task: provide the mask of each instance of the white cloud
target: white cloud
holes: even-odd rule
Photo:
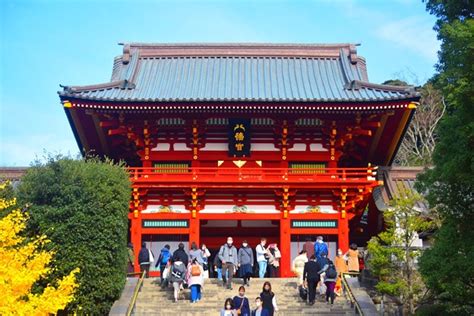
[[[432,22],[427,19],[418,17],[409,17],[404,19],[382,25],[376,32],[376,35],[381,39],[388,41],[405,48],[419,55],[433,63],[437,62],[437,52],[439,49],[440,43],[436,38],[436,34],[432,29]]]

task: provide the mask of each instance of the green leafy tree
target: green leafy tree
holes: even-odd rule
[[[474,243],[474,234],[459,229],[466,229],[467,225],[460,225],[450,218],[445,220],[443,224],[437,232],[436,237],[435,245],[425,251],[420,259],[420,270],[427,286],[435,294],[436,304],[426,304],[425,312],[420,314],[433,315],[436,310],[438,314],[451,315],[473,315],[474,309],[473,301],[474,297],[473,279],[474,271],[474,255],[472,247]]]
[[[437,67],[438,73],[433,79],[434,84],[441,90],[446,104],[447,110],[437,130],[438,140],[433,156],[434,168],[428,170],[419,177],[418,189],[427,193],[427,198],[431,207],[441,216],[442,224],[435,237],[433,247],[425,252],[420,259],[420,270],[432,296],[429,304],[446,315],[470,315],[474,314],[474,189],[474,25],[474,2],[465,0],[425,0],[429,12],[437,17],[435,29],[441,42],[441,48]]]
[[[127,261],[127,218],[130,195],[130,186],[129,177],[124,168],[109,161],[103,162],[97,159],[74,160],[69,158],[50,158],[44,163],[36,162],[25,174],[18,189],[19,200],[30,205],[29,211],[30,215],[28,230],[30,234],[47,234],[51,241],[50,245],[56,253],[54,264],[57,268],[51,274],[51,278],[60,278],[76,267],[80,268],[77,279],[80,285],[76,293],[75,301],[68,306],[69,311],[81,310],[87,315],[98,315],[107,314],[114,301],[119,297],[124,285]]]
[[[368,262],[371,273],[379,279],[376,288],[378,292],[399,298],[399,302],[407,313],[414,314],[417,302],[420,294],[423,289],[423,284],[416,266],[416,260],[420,254],[420,249],[413,246],[414,241],[418,239],[418,233],[429,228],[432,224],[421,213],[421,211],[416,206],[422,199],[420,195],[410,191],[405,191],[401,197],[396,198],[391,201],[391,206],[383,213],[386,229],[377,236],[373,237],[368,243],[368,248],[369,258]]]

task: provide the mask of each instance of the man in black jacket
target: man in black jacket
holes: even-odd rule
[[[310,258],[310,260],[305,264],[303,274],[303,282],[307,285],[308,291],[308,301],[311,306],[315,303],[316,289],[317,285],[320,280],[320,276],[318,272],[321,270],[320,265],[316,262],[316,258],[314,254]]]
[[[174,251],[173,256],[173,262],[179,261],[183,262],[186,268],[188,265],[188,254],[185,252],[183,243],[179,243],[178,248],[178,249]]]
[[[150,258],[150,250],[146,247],[146,243],[142,241],[142,247],[140,250],[138,258],[139,263],[140,267],[140,271],[142,274],[144,270],[145,272],[145,277],[147,278],[149,277],[150,263],[151,265]]]

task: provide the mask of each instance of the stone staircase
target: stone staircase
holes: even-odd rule
[[[161,289],[159,285],[159,278],[150,278],[145,280],[137,299],[134,311],[134,315],[172,315],[181,316],[204,315],[218,315],[224,304],[226,298],[234,296],[238,294],[238,289],[242,283],[240,279],[234,279],[233,290],[228,290],[222,287],[221,283],[214,279],[207,279],[205,283],[201,301],[191,304],[189,300],[189,290],[185,290],[181,292],[180,300],[175,304],[173,300],[173,288]],[[251,309],[255,308],[254,299],[260,294],[264,281],[270,281],[272,285],[272,289],[276,295],[279,309],[278,315],[290,316],[305,315],[355,315],[354,309],[352,309],[349,302],[343,297],[337,297],[333,305],[328,305],[322,297],[317,296],[317,301],[313,306],[309,306],[299,298],[295,280],[294,278],[276,278],[274,279],[252,279],[250,287],[246,287],[246,295],[249,299]]]

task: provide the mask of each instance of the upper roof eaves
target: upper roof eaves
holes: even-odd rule
[[[63,91],[58,92],[62,99],[73,98],[100,101],[137,101],[141,102],[200,101],[274,101],[339,102],[353,101],[360,102],[411,99],[419,97],[413,89],[368,83],[364,58],[357,55],[356,44],[270,44],[248,43],[218,44],[188,44],[125,43],[123,47],[123,54],[114,59],[114,67],[111,82],[87,86],[65,86]],[[220,80],[214,80],[215,72]],[[193,88],[201,86],[201,90]],[[193,60],[190,65],[189,59]]]

